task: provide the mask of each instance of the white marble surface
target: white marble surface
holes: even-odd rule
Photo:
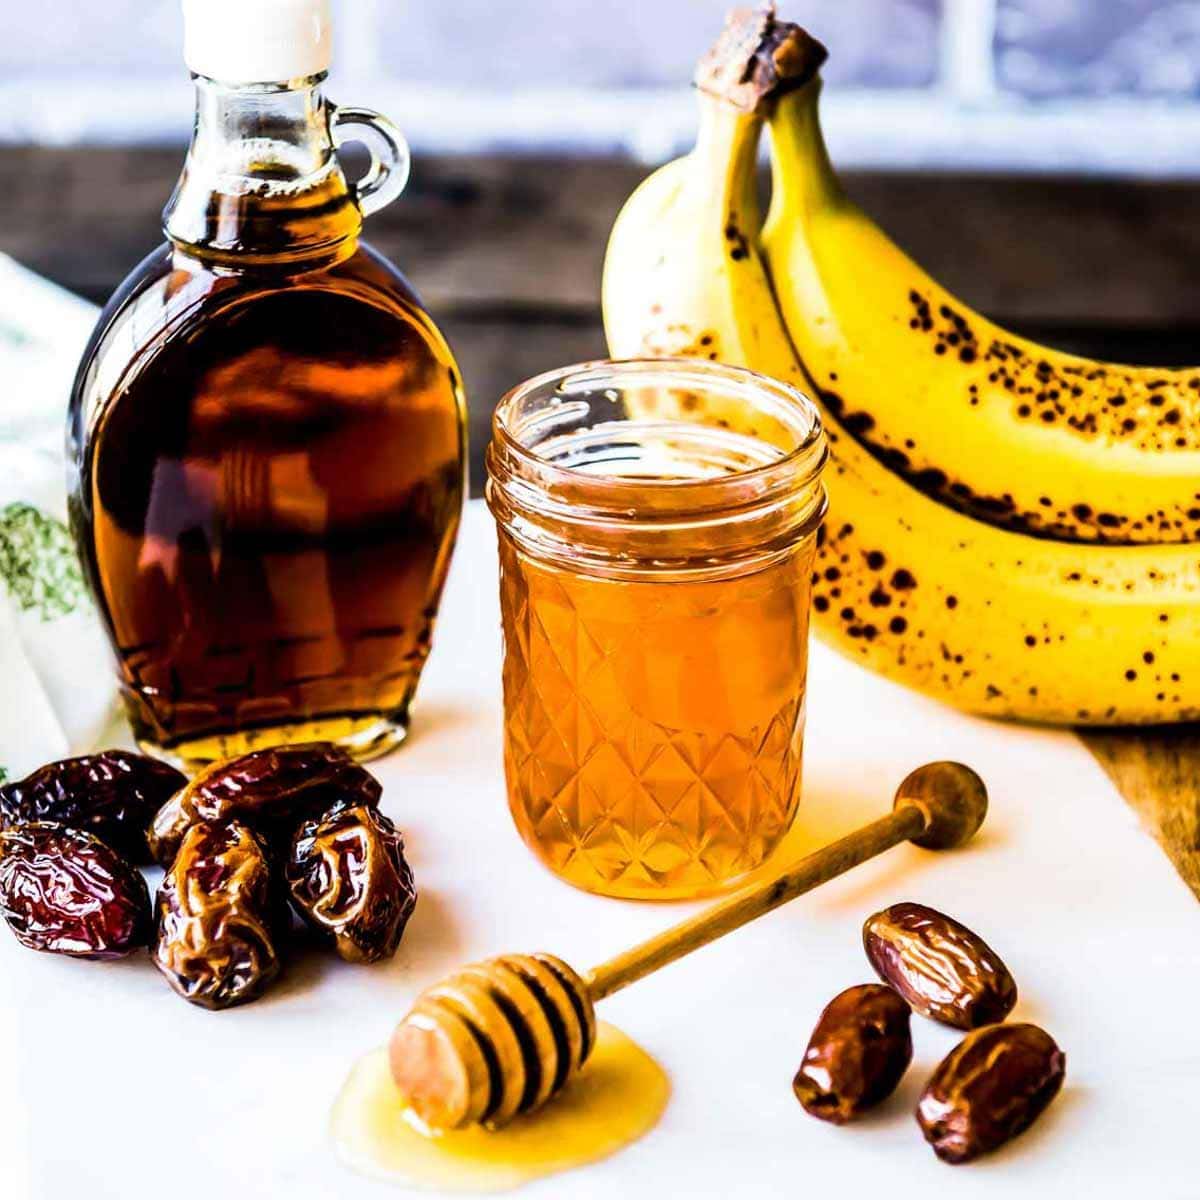
[[[993,814],[973,850],[942,857],[904,847],[608,1001],[601,1011],[647,1046],[669,1071],[675,1091],[663,1123],[646,1140],[606,1163],[530,1187],[530,1200],[834,1196],[926,1200],[931,1196],[1047,1198],[1075,1195],[1191,1200],[1197,1195],[1191,1127],[1200,1054],[1194,999],[1200,990],[1200,909],[1078,742],[1069,735],[1009,728],[963,717],[880,682],[818,648],[812,663],[806,794],[795,843],[815,845],[884,811],[897,780],[920,761],[953,756],[973,764],[991,785]],[[269,1200],[384,1200],[396,1190],[349,1175],[337,1164],[326,1134],[329,1107],[354,1057],[382,1042],[417,990],[464,960],[506,950],[551,950],[582,967],[679,918],[682,909],[615,903],[573,892],[535,866],[508,822],[501,781],[494,551],[486,512],[471,506],[411,746],[380,765],[387,809],[405,829],[422,895],[402,951],[391,965],[362,969],[322,960],[301,961],[267,1000],[217,1016],[178,1001],[144,959],[108,966],[34,956],[0,935],[0,1196],[7,1200],[207,1200],[233,1196]],[[833,993],[871,977],[858,940],[861,921],[872,910],[905,898],[941,906],[980,931],[1010,963],[1023,991],[1016,1017],[1045,1024],[1067,1052],[1065,1092],[1035,1129],[992,1159],[955,1170],[935,1161],[910,1114],[922,1082],[956,1036],[915,1018],[915,1063],[897,1095],[861,1126],[837,1130],[806,1117],[791,1096],[790,1081],[818,1012]]]

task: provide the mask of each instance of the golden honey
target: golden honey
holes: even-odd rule
[[[489,497],[500,527],[501,603],[504,633],[505,763],[509,806],[525,843],[561,878],[587,890],[622,897],[679,898],[710,893],[762,864],[786,833],[796,813],[801,779],[809,607],[816,529],[825,504],[818,477],[825,453],[817,416],[799,393],[749,374],[704,363],[656,363],[600,365],[534,381],[502,403],[489,456]]]
[[[804,724],[808,586],[812,548],[733,583],[632,583],[579,576],[525,557],[507,537],[500,543],[506,659],[506,769],[511,810],[524,840],[564,879],[589,890],[634,896],[696,894],[752,869],[765,859],[791,825],[798,804]]]
[[[601,1023],[597,1030],[597,1042],[586,1066],[548,1106],[495,1132],[479,1127],[434,1136],[422,1131],[407,1110],[404,1099],[391,1080],[386,1048],[373,1052],[355,1066],[335,1104],[331,1126],[336,1152],[343,1163],[364,1176],[405,1186],[448,1192],[500,1192],[606,1158],[645,1135],[656,1125],[669,1099],[670,1085],[660,1066],[638,1045],[614,1027]]]

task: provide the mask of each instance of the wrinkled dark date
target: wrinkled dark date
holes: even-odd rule
[[[987,1026],[968,1035],[937,1068],[918,1104],[917,1119],[926,1138],[939,1158],[953,1164],[963,1163],[996,1149],[1028,1128],[1045,1109],[1061,1089],[1065,1073],[1065,1056],[1051,1037],[1040,1028],[1027,1024]]]
[[[340,749],[324,742],[260,751],[211,766],[198,775],[163,807],[153,822],[149,845],[160,866],[169,867],[187,829],[198,822],[242,821],[266,839],[270,848],[285,854],[297,825],[337,806],[364,804],[374,807],[380,799],[381,786],[375,778]]]
[[[335,811],[301,826],[294,839],[287,865],[287,877],[293,903],[306,922],[321,935],[331,938],[339,955],[349,962],[372,963],[394,956],[417,899],[412,873],[405,858],[402,836],[388,817],[366,804]]]
[[[192,1003],[211,1009],[223,1009],[257,999],[281,970],[275,939],[280,929],[278,896],[273,886],[267,852],[256,834],[243,824],[229,822],[221,824],[196,823],[187,832],[157,896],[155,940],[152,952],[154,962],[177,993]]]
[[[168,765],[147,757],[123,751],[109,751],[47,764],[24,779],[0,787],[0,829],[37,821],[51,821],[92,833],[121,854],[138,863],[150,862],[146,834],[158,809],[187,783],[186,776]]]
[[[19,941],[30,949],[90,959],[118,959],[149,943],[151,926],[150,899],[142,874],[112,848],[89,833],[49,823],[30,823],[0,833],[0,912]]]
[[[973,932],[947,916],[917,903],[900,903],[873,915],[864,924],[863,941],[867,956],[882,980],[892,986],[916,1013],[958,1028],[971,1029],[1003,1020],[1012,1010],[1018,997],[1013,977],[997,954]]]
[[[808,1114],[839,1125],[850,1121],[892,1094],[912,1060],[913,1049],[910,1026],[910,1009],[892,988],[876,984],[853,987],[841,993],[825,1008],[814,1031],[792,1087],[798,1099]]]

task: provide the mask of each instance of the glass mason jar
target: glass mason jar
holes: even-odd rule
[[[523,839],[552,872],[586,890],[620,897],[683,898],[712,892],[763,863],[789,829],[797,808],[801,773],[812,561],[826,501],[820,475],[828,452],[817,409],[801,392],[773,380],[706,361],[650,360],[583,365],[542,376],[511,391],[497,409],[488,460],[487,498],[498,525],[504,642],[505,766],[510,808]]]

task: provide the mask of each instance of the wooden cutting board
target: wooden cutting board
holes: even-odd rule
[[[1200,899],[1200,725],[1183,725],[1132,729],[1103,730],[1097,729],[1078,730],[1081,738],[1129,804],[1158,841],[1195,895]]]

